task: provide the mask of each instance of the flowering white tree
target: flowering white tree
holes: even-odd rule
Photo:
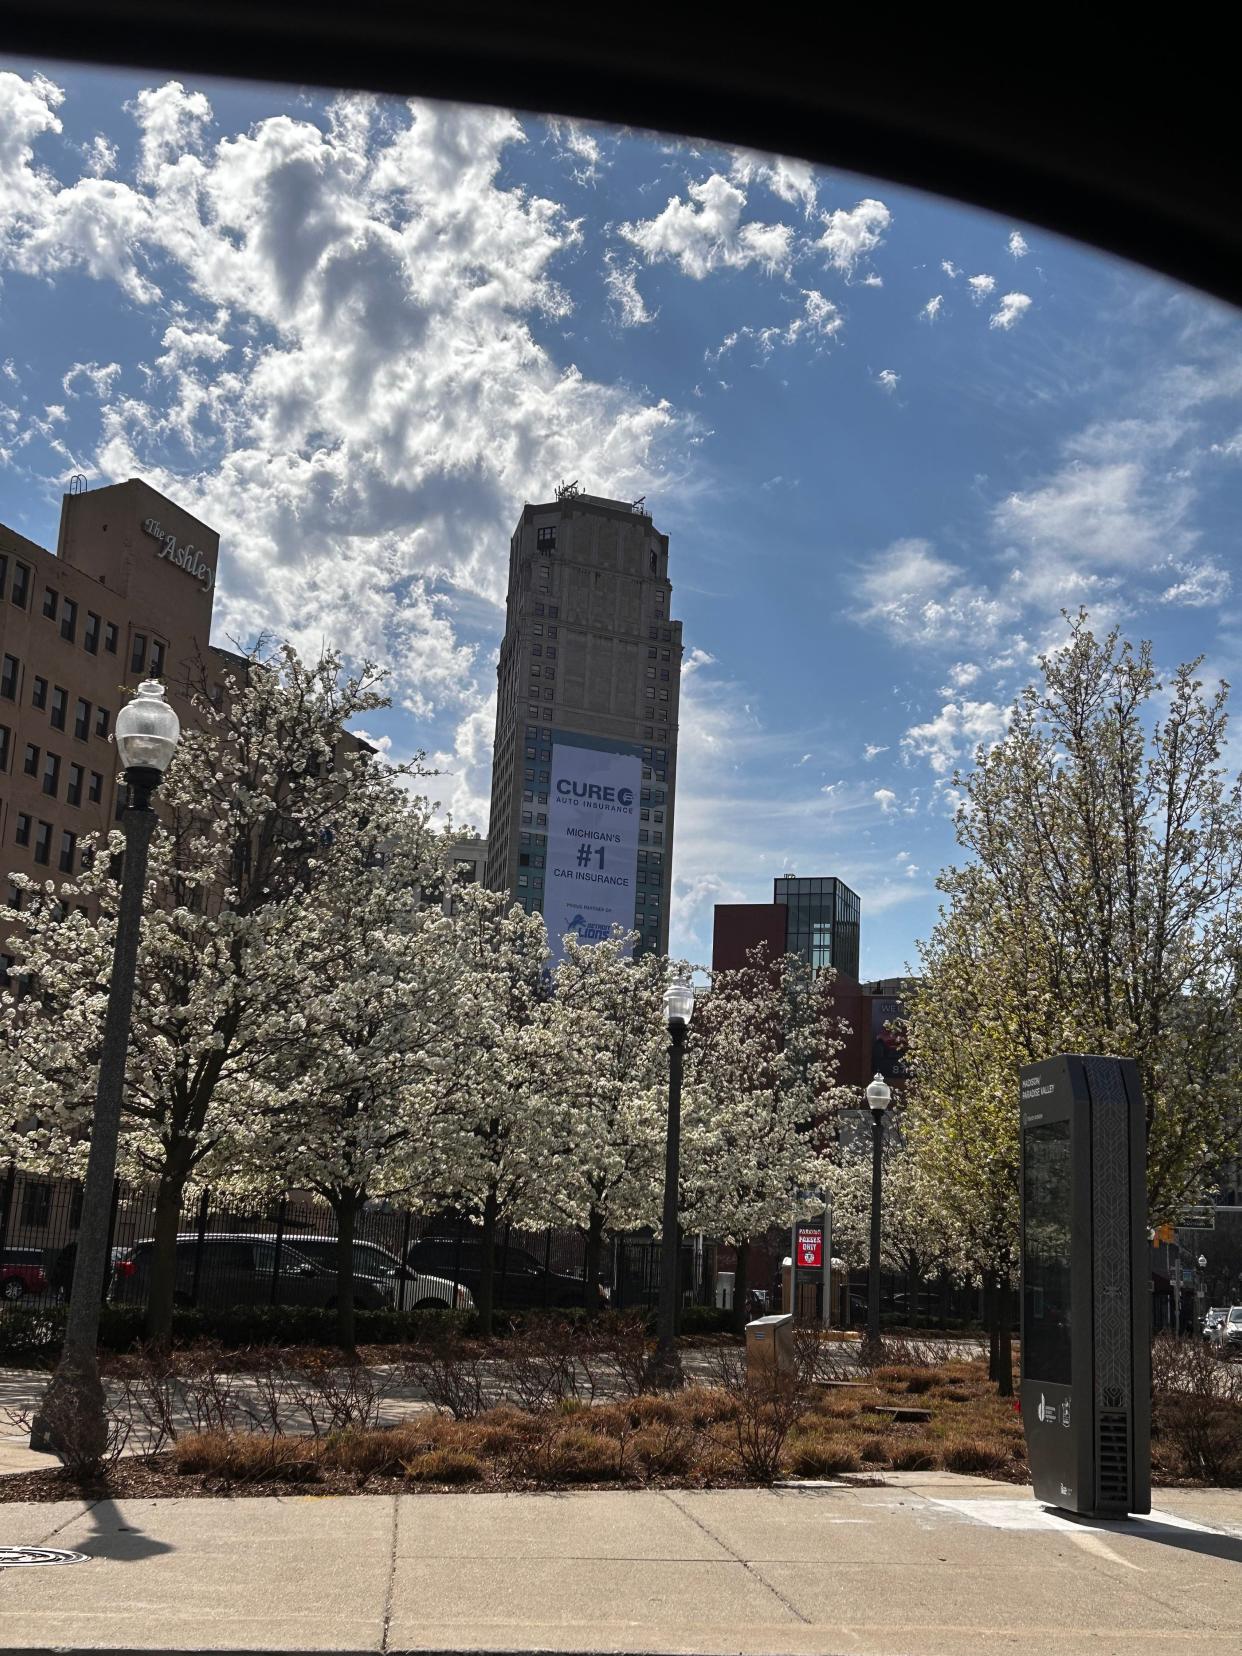
[[[951,1225],[937,1198],[937,1190],[921,1158],[908,1145],[888,1137],[881,1165],[881,1267],[906,1278],[912,1320],[917,1321],[919,1289],[929,1273],[950,1262],[952,1250]],[[872,1154],[849,1147],[827,1171],[827,1188],[831,1199],[833,1248],[852,1265],[863,1266],[869,1262],[872,1179]]]
[[[682,1214],[685,1227],[705,1231],[737,1246],[734,1313],[739,1324],[745,1319],[748,1296],[747,1265],[749,1243],[777,1222],[787,1222],[799,1204],[799,1193],[825,1188],[828,1147],[825,1120],[837,1106],[836,1062],[842,1043],[833,1009],[831,972],[813,973],[797,956],[787,955],[773,961],[757,951],[744,968],[715,973],[709,991],[699,996],[687,1043],[682,1149]]]
[[[479,1215],[481,1270],[477,1308],[482,1331],[490,1333],[493,1319],[495,1243],[498,1223],[545,1218],[552,1201],[559,1140],[554,1108],[545,1081],[550,1065],[549,1033],[539,1013],[546,994],[544,976],[549,954],[543,917],[526,913],[503,894],[468,885],[457,896],[452,917],[455,985],[460,1011],[457,1037],[447,1050],[435,1113],[430,1122],[428,1192]]]
[[[269,1069],[273,1085],[238,1137],[241,1180],[253,1187],[312,1188],[329,1202],[337,1222],[337,1334],[342,1349],[354,1348],[354,1243],[357,1212],[367,1198],[409,1194],[427,1187],[443,1171],[429,1164],[430,1126],[462,1032],[452,922],[437,905],[423,905],[423,892],[439,889],[445,877],[446,839],[432,830],[427,801],[397,789],[371,800],[365,816],[347,815],[311,859],[315,900],[285,910],[271,940],[301,962],[305,984],[291,1021],[301,1039],[274,1053]]]
[[[631,954],[637,938],[616,928],[610,939],[587,945],[571,934],[565,941],[565,953],[553,976],[552,996],[542,1013],[553,1061],[545,1083],[560,1140],[555,1187],[556,1209],[584,1232],[587,1306],[593,1309],[605,1231],[658,1223],[661,1200],[668,1071],[667,1040],[661,1004],[669,970],[663,956]]]
[[[313,928],[312,911],[332,860],[320,854],[347,822],[381,814],[403,779],[348,736],[347,724],[385,704],[380,677],[369,663],[347,675],[335,654],[304,664],[289,647],[272,652],[261,646],[240,661],[217,708],[204,692],[194,696],[196,723],[186,730],[157,799],[163,826],[153,842],[137,972],[119,1164],[123,1173],[157,1180],[148,1333],[165,1338],[171,1326],[177,1230],[186,1184],[235,1163],[239,1129],[264,1107],[281,1057],[305,1043],[297,1009],[307,988],[307,950],[299,945],[299,926]],[[116,860],[124,842],[115,834],[75,879],[38,886],[23,880],[24,906],[0,919],[20,926],[9,943],[32,992],[0,1010],[0,1094],[6,1105],[5,1138],[8,1152],[62,1171],[77,1165],[89,1130],[119,900]]]

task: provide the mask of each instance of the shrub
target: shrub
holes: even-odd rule
[[[404,1463],[404,1474],[412,1482],[426,1484],[460,1484],[479,1481],[485,1477],[486,1470],[484,1463],[474,1454],[456,1449],[446,1448],[433,1450],[416,1455]]]
[[[688,1306],[680,1311],[679,1332],[684,1336],[700,1336],[732,1333],[732,1312],[712,1306]]]
[[[635,1435],[629,1447],[634,1461],[642,1470],[651,1475],[665,1477],[680,1476],[688,1472],[693,1463],[695,1446],[693,1433],[681,1421],[657,1425],[643,1430]]]
[[[889,1465],[893,1471],[920,1471],[932,1469],[935,1465],[935,1457],[928,1447],[914,1442],[894,1442],[890,1440]]]
[[[576,1424],[556,1432],[547,1443],[542,1468],[544,1476],[551,1481],[562,1482],[600,1481],[616,1477],[621,1469],[621,1461],[616,1443],[607,1437]]]
[[[319,1476],[319,1457],[312,1442],[308,1439],[252,1433],[198,1433],[182,1436],[173,1449],[175,1469],[184,1474],[198,1473],[230,1483],[280,1482],[311,1482]]]
[[[840,1434],[815,1432],[797,1438],[790,1443],[789,1468],[798,1477],[823,1477],[848,1472],[857,1472],[860,1468],[860,1457],[854,1441]]]
[[[962,1439],[945,1445],[942,1452],[942,1463],[945,1470],[961,1474],[992,1475],[1004,1469],[1008,1458],[1003,1449],[993,1443],[978,1439]]]

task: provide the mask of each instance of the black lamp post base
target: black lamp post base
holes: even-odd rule
[[[685,1382],[679,1351],[674,1345],[671,1351],[658,1345],[646,1364],[646,1381],[651,1390],[680,1390]]]

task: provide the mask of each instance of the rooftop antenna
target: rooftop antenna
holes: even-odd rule
[[[80,495],[88,491],[89,486],[87,477],[81,473],[76,473],[71,478],[68,492],[72,495]]]
[[[632,502],[632,510],[638,513],[642,513],[645,506],[646,497],[645,495]]]
[[[567,483],[563,482],[555,489],[555,497],[557,501],[575,497],[580,493],[577,479]]]

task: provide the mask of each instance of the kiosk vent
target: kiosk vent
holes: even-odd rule
[[[1129,1422],[1127,1414],[1101,1411],[1098,1417],[1098,1461],[1097,1498],[1101,1503],[1118,1504],[1124,1508],[1129,1499]]]

